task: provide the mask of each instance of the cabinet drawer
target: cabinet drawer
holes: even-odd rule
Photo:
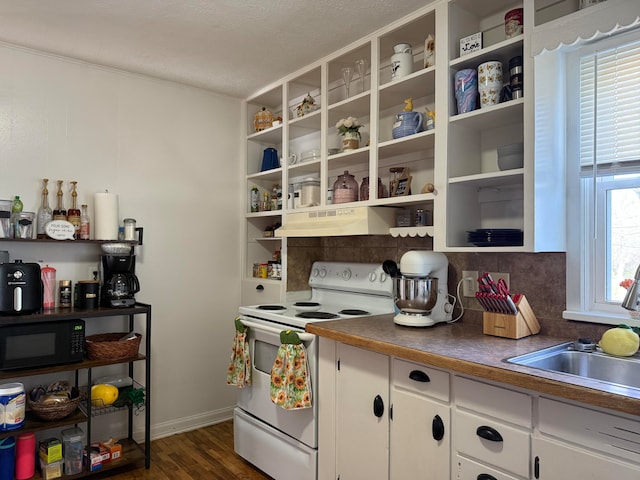
[[[255,278],[245,279],[242,281],[241,300],[241,305],[257,305],[262,304],[277,303],[281,302],[281,281],[275,280]]]
[[[531,429],[532,423],[532,399],[528,395],[460,377],[454,377],[454,392],[456,405],[460,406],[498,418],[502,420],[520,425]]]
[[[640,462],[640,421],[633,420],[545,398],[539,398],[539,428],[541,432],[610,454],[616,455],[635,462]]]
[[[393,360],[392,381],[393,386],[419,394],[440,400],[444,402],[449,402],[450,395],[449,380],[450,376],[449,373],[435,369],[426,367],[422,365],[394,358]]]
[[[528,431],[509,426],[480,417],[467,412],[457,411],[454,418],[454,431],[453,436],[457,451],[461,453],[521,476],[529,477],[530,442],[530,435]],[[493,441],[482,437],[477,433],[489,430],[499,433],[503,441]]]
[[[478,480],[478,478],[486,480],[518,480],[516,477],[503,473],[464,457],[457,455],[457,475],[456,480]]]

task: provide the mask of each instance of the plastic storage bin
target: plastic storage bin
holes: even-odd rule
[[[63,444],[64,472],[67,475],[77,474],[82,472],[83,464],[84,432],[78,427],[62,430]]]

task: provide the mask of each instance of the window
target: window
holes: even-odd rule
[[[579,233],[571,235],[568,231],[568,290],[566,318],[616,324],[622,322],[634,324],[625,310],[619,307],[627,291],[620,284],[624,279],[633,278],[640,261],[640,90],[637,85],[640,74],[640,35],[636,32],[598,41],[581,48],[567,56],[567,118],[579,119],[574,125],[569,121],[567,127],[568,191],[572,191],[570,182],[574,182],[576,195],[568,197],[570,212],[572,201],[578,204],[568,216],[567,227]],[[569,287],[571,281],[579,282],[579,289]]]

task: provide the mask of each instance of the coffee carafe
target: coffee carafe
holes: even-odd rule
[[[139,281],[135,273],[135,255],[101,255],[102,276],[101,295],[101,306],[113,308],[122,307],[129,307],[135,305],[135,293],[140,291]]]

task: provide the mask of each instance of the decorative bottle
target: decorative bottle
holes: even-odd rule
[[[77,239],[79,238],[81,225],[81,212],[77,205],[77,181],[71,181],[72,189],[72,204],[71,208],[67,212],[67,220],[73,225],[75,229],[74,238]]]
[[[21,213],[23,210],[23,204],[19,196],[15,196],[13,201],[12,208],[12,213]]]
[[[64,210],[63,203],[63,193],[62,188],[63,180],[58,180],[57,183],[58,187],[57,196],[57,207],[53,210],[52,215],[53,220],[67,220],[67,212],[65,208]]]
[[[49,206],[48,195],[48,188],[47,190],[48,179],[43,179],[43,185],[42,194],[41,205],[37,212],[37,238],[40,239],[48,238],[46,234],[45,229],[46,224],[52,220],[52,210]]]
[[[88,212],[88,205],[85,204],[81,205],[80,230],[80,240],[90,240],[90,218]]]
[[[251,212],[257,212],[259,211],[260,199],[258,186],[254,185],[251,190],[251,195],[250,206]]]
[[[336,204],[352,202],[358,201],[358,184],[353,175],[346,171],[345,170],[343,175],[339,175],[333,186],[333,203]]]

